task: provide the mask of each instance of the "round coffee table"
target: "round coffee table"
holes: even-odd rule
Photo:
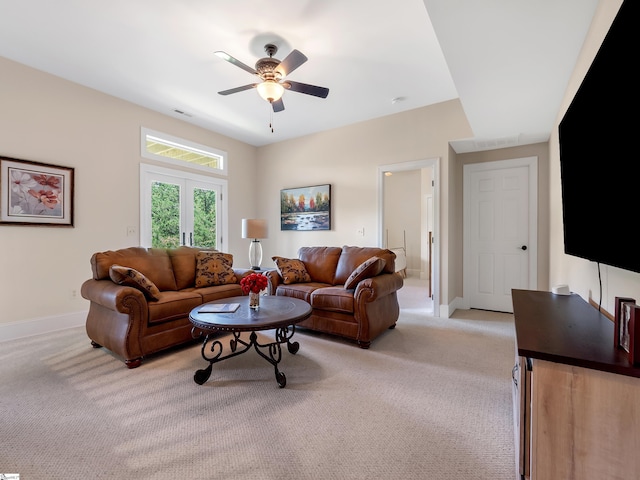
[[[203,358],[210,363],[205,369],[197,370],[194,376],[194,381],[201,385],[209,379],[214,363],[239,355],[254,347],[257,353],[274,366],[277,384],[283,389],[286,384],[286,377],[278,368],[282,353],[281,344],[286,343],[289,353],[296,354],[299,348],[299,343],[290,341],[295,331],[295,324],[309,317],[312,311],[311,306],[305,301],[293,298],[276,296],[261,296],[259,310],[249,308],[249,296],[239,296],[209,302],[193,309],[188,317],[193,325],[192,334],[195,337],[205,336],[201,351]],[[211,304],[240,304],[235,312],[216,313],[200,312]],[[275,329],[275,341],[271,343],[259,344],[256,331]],[[222,331],[232,332],[233,337],[229,342],[230,352],[223,356],[223,345],[215,336]],[[242,332],[250,332],[249,343],[240,338]],[[239,344],[244,347],[238,349]]]

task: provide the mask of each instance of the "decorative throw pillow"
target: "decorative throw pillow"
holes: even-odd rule
[[[233,261],[233,257],[231,254],[212,251],[201,251],[196,254],[196,263],[195,286],[200,287],[239,283],[232,267]]]
[[[129,267],[113,264],[109,270],[109,275],[112,281],[120,285],[130,286],[141,290],[149,300],[159,300],[160,292],[156,285],[143,274],[135,269]]]
[[[344,285],[344,289],[354,289],[358,283],[363,280],[377,275],[382,271],[386,263],[384,259],[374,256],[365,261],[356,268],[349,276]]]
[[[310,282],[311,278],[303,262],[297,259],[291,259],[275,256],[271,258],[275,262],[278,272],[283,279],[283,284],[288,284]]]

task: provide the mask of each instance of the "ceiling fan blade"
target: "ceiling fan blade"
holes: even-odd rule
[[[257,86],[257,84],[253,83],[255,84],[250,84],[230,89],[218,92],[221,95],[227,95],[239,92],[246,90],[248,90]]]
[[[273,110],[275,113],[283,111],[285,109],[284,106],[282,99],[279,99],[279,100],[272,102],[272,106]]]
[[[284,87],[296,92],[315,96],[323,98],[327,97],[329,93],[329,88],[321,87],[313,85],[291,81],[287,81],[282,83]]]
[[[278,72],[284,77],[288,75],[308,60],[306,56],[299,51],[294,49],[275,69]]]
[[[258,72],[253,68],[241,62],[235,58],[222,51],[215,51],[214,54],[220,58],[224,59],[230,63],[239,67],[251,74],[258,75]]]

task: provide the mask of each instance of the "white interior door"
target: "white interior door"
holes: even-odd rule
[[[467,307],[506,312],[513,312],[511,290],[534,288],[537,282],[537,157],[464,165],[464,299]]]

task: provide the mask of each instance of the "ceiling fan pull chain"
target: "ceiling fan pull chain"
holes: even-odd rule
[[[272,108],[270,108],[270,119],[269,128],[270,128],[272,133],[274,133],[273,122],[273,112]],[[271,107],[271,105],[269,106]]]

